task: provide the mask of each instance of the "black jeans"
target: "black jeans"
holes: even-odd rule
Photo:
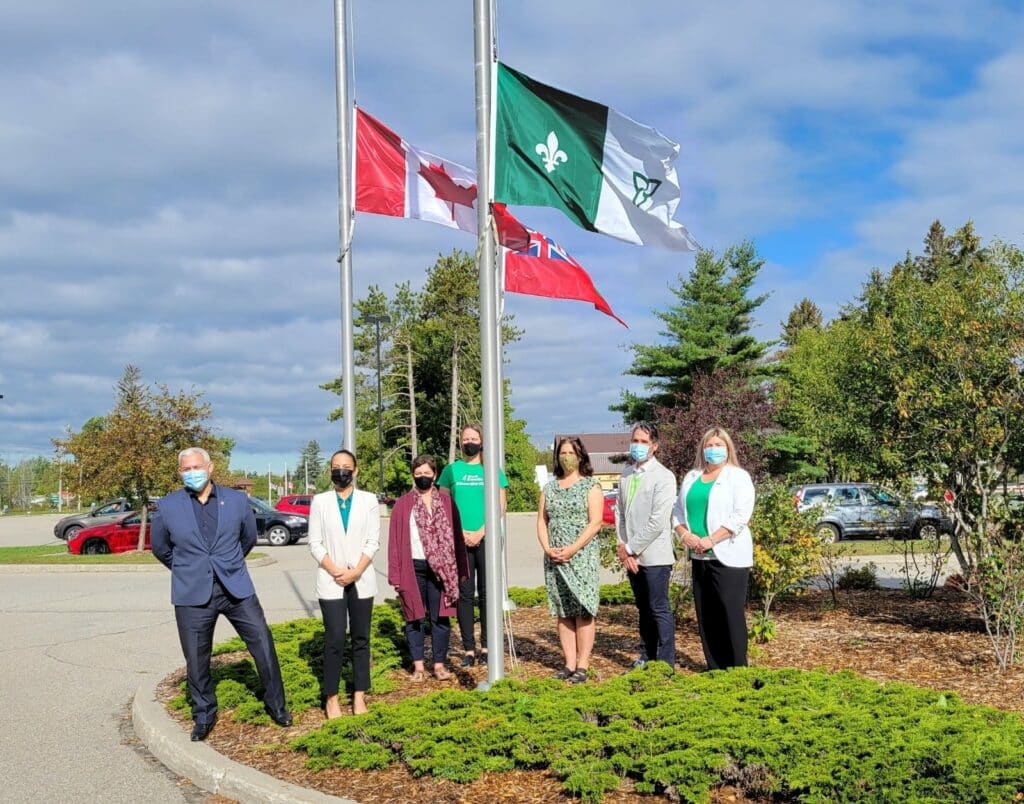
[[[669,597],[669,584],[672,565],[640,566],[637,573],[627,573],[639,614],[639,629],[646,659],[664,661],[674,668],[675,664],[675,621]]]
[[[273,712],[285,711],[285,695],[275,647],[261,606],[255,594],[243,599],[234,598],[222,586],[215,576],[211,599],[203,606],[175,606],[175,614],[179,638],[186,662],[188,687],[192,700],[192,715],[197,722],[208,723],[216,714],[218,707],[215,688],[210,671],[212,640],[217,619],[223,613],[246,645],[255,663],[260,680],[264,688],[264,704]]]
[[[339,690],[346,635],[349,625],[351,630],[351,651],[353,674],[353,691],[366,692],[370,684],[370,630],[373,602],[373,597],[361,599],[356,596],[354,587],[350,586],[341,599],[319,599],[325,631],[324,669],[323,692],[326,698],[336,695]]]
[[[443,664],[447,659],[450,637],[450,617],[439,615],[443,590],[443,582],[433,571],[426,560],[414,559],[413,563],[420,595],[431,625],[431,640],[432,660],[434,664]],[[424,633],[423,629],[424,619],[407,621],[405,631],[412,660],[417,661],[424,661],[425,654]]]
[[[475,652],[476,647],[474,631],[474,596],[479,597],[481,641],[481,647],[487,649],[486,600],[487,602],[485,543],[481,541],[476,547],[466,548],[469,570],[468,578],[460,584],[460,591],[457,609],[457,617],[464,652]]]
[[[747,649],[748,635],[744,609],[750,568],[739,568],[727,567],[717,560],[701,560],[693,559],[692,564],[694,601],[700,636],[708,669],[713,670],[747,665]]]

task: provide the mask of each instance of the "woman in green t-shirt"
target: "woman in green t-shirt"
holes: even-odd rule
[[[688,549],[692,561],[694,601],[701,641],[708,669],[722,669],[747,665],[747,629],[744,610],[750,568],[753,563],[753,547],[749,524],[754,509],[755,491],[750,475],[739,466],[731,437],[725,429],[717,427],[706,431],[697,449],[696,467],[685,476],[672,516],[673,530]]]
[[[464,651],[462,667],[472,666],[478,659],[482,662],[486,661],[488,640],[485,611],[487,598],[485,547],[484,477],[482,459],[482,426],[467,423],[459,437],[464,458],[445,466],[437,482],[438,486],[449,490],[456,505],[461,519],[468,561],[469,575],[460,585],[457,617]],[[479,598],[480,618],[480,641],[482,649],[478,657],[476,652],[474,598]],[[499,469],[500,507],[503,515],[505,511],[508,481],[503,471]]]

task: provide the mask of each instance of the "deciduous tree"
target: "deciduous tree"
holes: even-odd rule
[[[179,391],[173,394],[165,385],[158,385],[156,392],[143,382],[141,369],[129,363],[115,388],[116,406],[103,417],[90,419],[78,433],[70,432],[66,438],[53,440],[54,445],[74,455],[82,468],[82,493],[95,496],[125,496],[141,506],[143,522],[139,538],[139,550],[144,546],[147,507],[145,503],[152,497],[161,495],[179,484],[177,454],[186,447],[197,446],[206,449],[214,461],[226,469],[233,441],[214,435],[207,422],[212,411],[209,403],[202,402],[200,393]]]

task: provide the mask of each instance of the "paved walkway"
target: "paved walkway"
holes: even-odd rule
[[[0,800],[7,802],[61,801],[70,804],[203,801],[205,794],[165,768],[140,746],[130,727],[130,702],[139,686],[153,685],[182,663],[169,594],[169,574],[160,567],[139,567],[117,572],[68,572],[0,566],[0,732],[3,736],[4,785]],[[313,565],[304,543],[283,548],[257,547],[276,561],[251,570],[262,604],[271,623],[315,615],[319,609],[312,595]],[[534,514],[510,515],[509,560],[511,585],[532,587],[544,583],[534,529]],[[57,517],[5,517],[0,517],[0,546],[54,543],[51,529]],[[893,584],[898,576],[894,557],[876,558],[882,578]],[[392,592],[384,580],[384,549],[375,563],[383,596]],[[217,642],[234,635],[231,627],[222,619],[216,634]]]

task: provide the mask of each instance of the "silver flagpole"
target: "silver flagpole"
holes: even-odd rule
[[[488,596],[485,614],[489,638],[488,678],[478,686],[485,690],[504,676],[503,601],[503,566],[500,533],[501,520],[499,491],[502,397],[496,356],[498,352],[497,337],[497,279],[495,267],[495,239],[491,223],[490,204],[492,193],[491,101],[494,39],[491,0],[474,0],[476,115],[478,185],[478,250],[481,357],[481,376],[484,440],[483,456],[485,503],[485,554],[487,569],[486,583],[491,592]]]
[[[504,253],[500,248],[497,260],[497,292],[499,300],[497,314],[496,339],[496,362],[500,395],[499,454],[501,468],[504,469],[506,461],[504,394],[503,342],[502,319],[504,314],[505,292],[505,266]],[[503,571],[502,598],[502,612],[514,610],[516,606],[507,593],[508,586],[507,539],[508,530],[507,523],[507,515],[501,515],[501,552]],[[510,650],[511,659],[515,659],[514,651]],[[512,644],[510,635],[510,649]]]
[[[350,89],[349,26],[349,4],[344,0],[334,0],[335,28],[337,132],[340,254],[338,258],[340,274],[340,305],[343,431],[342,447],[355,451],[355,385],[353,331],[353,288],[351,250],[353,221],[352,176],[353,161],[352,136],[352,107]]]

